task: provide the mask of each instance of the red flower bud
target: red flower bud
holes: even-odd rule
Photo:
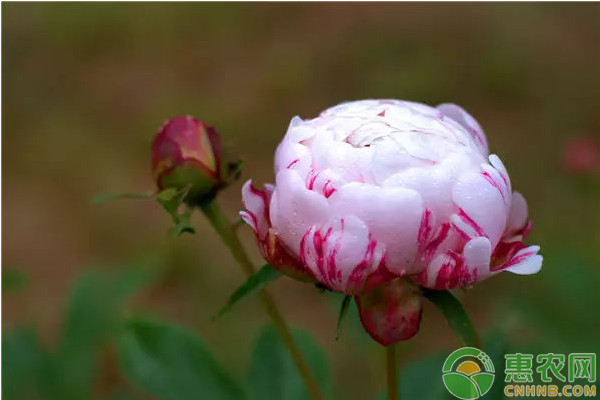
[[[221,166],[221,148],[219,134],[214,128],[195,118],[187,116],[185,117],[176,117],[167,121],[160,129],[156,136],[152,145],[152,163],[154,178],[159,189],[175,188],[179,189],[190,188],[185,202],[194,203],[211,198],[222,185]]]
[[[381,286],[370,292],[355,297],[362,324],[372,338],[379,343],[385,346],[401,341],[410,339],[418,332],[422,313],[422,297],[418,286],[406,279],[400,278]]]
[[[563,149],[563,165],[568,172],[575,174],[588,174],[600,171],[600,145],[591,139],[580,138],[570,140],[566,143]]]

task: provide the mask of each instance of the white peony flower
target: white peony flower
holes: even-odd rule
[[[360,295],[399,277],[430,289],[445,289],[472,285],[504,270],[519,274],[532,274],[540,270],[542,261],[538,246],[524,246],[523,241],[531,225],[527,219],[527,204],[522,195],[512,191],[510,180],[504,165],[496,155],[489,155],[486,138],[479,124],[459,106],[446,103],[434,108],[423,104],[396,100],[364,100],[344,103],[325,110],[316,118],[304,120],[294,117],[275,155],[276,184],[258,191],[249,180],[243,187],[244,219],[252,228],[264,257],[277,268],[296,277],[316,280],[330,289],[351,295]]]

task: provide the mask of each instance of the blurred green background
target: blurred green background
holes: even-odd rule
[[[14,290],[2,290],[4,337],[23,329],[36,330],[43,348],[60,348],[66,300],[87,266],[96,265],[95,271],[121,273],[132,261],[151,253],[161,259],[161,273],[128,304],[126,313],[147,314],[184,325],[200,335],[226,370],[236,379],[245,379],[255,337],[267,320],[256,299],[248,299],[216,323],[209,319],[244,278],[201,214],[193,218],[198,233],[170,240],[166,234],[171,220],[153,201],[124,201],[92,206],[89,201],[97,193],[153,190],[148,150],[154,133],[165,119],[182,114],[194,115],[219,128],[229,151],[244,158],[243,179],[222,193],[221,201],[232,218],[240,207],[240,183],[251,176],[258,183],[272,181],[272,155],[292,116],[309,117],[340,101],[365,98],[399,98],[427,103],[458,102],[484,126],[492,152],[499,154],[509,170],[514,187],[526,196],[535,226],[528,242],[541,245],[545,259],[542,272],[535,276],[501,275],[459,295],[480,331],[522,353],[600,351],[600,197],[598,174],[571,174],[562,162],[566,144],[579,138],[600,142],[600,8],[599,4],[159,4],[71,4],[2,3],[2,36],[3,278]],[[338,299],[286,278],[269,286],[291,324],[312,333],[331,366],[334,389],[340,399],[371,399],[383,388],[383,350],[362,332],[353,314],[340,340],[335,340]],[[454,350],[459,344],[442,316],[428,303],[419,335],[400,346],[401,369],[421,358]],[[100,399],[129,385],[119,372],[110,344],[98,354],[98,367],[92,372],[93,390]],[[248,229],[243,228],[243,237],[257,264],[262,262]],[[27,357],[8,358],[3,344],[3,366]],[[78,374],[75,370],[56,368],[57,375]],[[112,291],[99,295],[108,301]],[[136,398],[152,398],[136,391]]]

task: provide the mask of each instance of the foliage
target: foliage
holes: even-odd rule
[[[283,346],[275,329],[271,326],[267,326],[260,333],[255,343],[247,381],[248,394],[249,400],[275,399],[286,400],[308,400],[309,398],[306,388],[301,379],[291,358]],[[311,335],[306,332],[296,330],[294,336],[310,368],[317,380],[318,385],[327,398],[331,398],[332,390],[332,377],[325,356]]]
[[[25,288],[28,280],[26,275],[22,270],[14,268],[2,268],[2,292],[15,291],[19,291]]]
[[[123,266],[117,274],[112,274],[101,268],[88,268],[75,284],[66,306],[59,342],[55,348],[43,349],[38,342],[36,331],[32,328],[22,327],[6,333],[3,339],[2,368],[3,382],[9,382],[1,388],[6,399],[16,399],[27,398],[31,392],[45,399],[52,400],[77,400],[85,398],[93,398],[94,385],[98,375],[98,361],[101,353],[114,337],[122,322],[125,301],[141,288],[154,280],[161,268],[156,260],[146,259],[134,265]]]
[[[131,319],[117,340],[123,373],[141,389],[160,399],[169,400],[194,400],[198,399],[235,400],[243,398],[243,391],[215,360],[203,341],[191,332],[176,326],[150,320]]]
[[[67,302],[60,339],[55,348],[45,348],[40,343],[34,327],[26,326],[4,332],[2,343],[2,396],[8,400],[42,399],[53,400],[76,400],[97,398],[96,387],[103,351],[116,346],[123,380],[134,385],[135,391],[126,382],[119,392],[103,398],[107,400],[125,400],[139,397],[139,392],[163,400],[208,399],[214,400],[263,399],[277,393],[277,398],[293,400],[309,399],[298,371],[274,329],[269,326],[261,330],[255,344],[245,386],[238,382],[217,362],[211,351],[198,335],[180,326],[147,318],[127,317],[125,302],[140,290],[156,281],[163,267],[154,260],[146,260],[136,265],[122,266],[117,273],[110,273],[104,268],[88,268],[76,282]],[[316,375],[319,384],[325,393],[332,393],[331,374],[324,355],[310,334],[296,330],[294,335],[309,365]],[[250,284],[246,295],[278,276],[266,265]]]

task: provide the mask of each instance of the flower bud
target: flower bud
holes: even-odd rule
[[[600,147],[598,143],[590,139],[580,138],[576,139],[572,139],[565,144],[563,151],[563,167],[569,172],[576,175],[585,175],[600,171]]]
[[[410,339],[418,332],[422,313],[422,297],[418,287],[406,279],[398,279],[379,287],[372,291],[355,297],[361,321],[365,329],[374,340],[385,346],[401,341]]]
[[[182,189],[190,189],[185,200],[188,204],[196,204],[213,197],[222,185],[221,166],[221,148],[219,134],[214,128],[195,118],[188,116],[183,117],[176,117],[167,121],[160,129],[156,136],[152,145],[152,163],[154,178],[160,190],[171,188]]]

